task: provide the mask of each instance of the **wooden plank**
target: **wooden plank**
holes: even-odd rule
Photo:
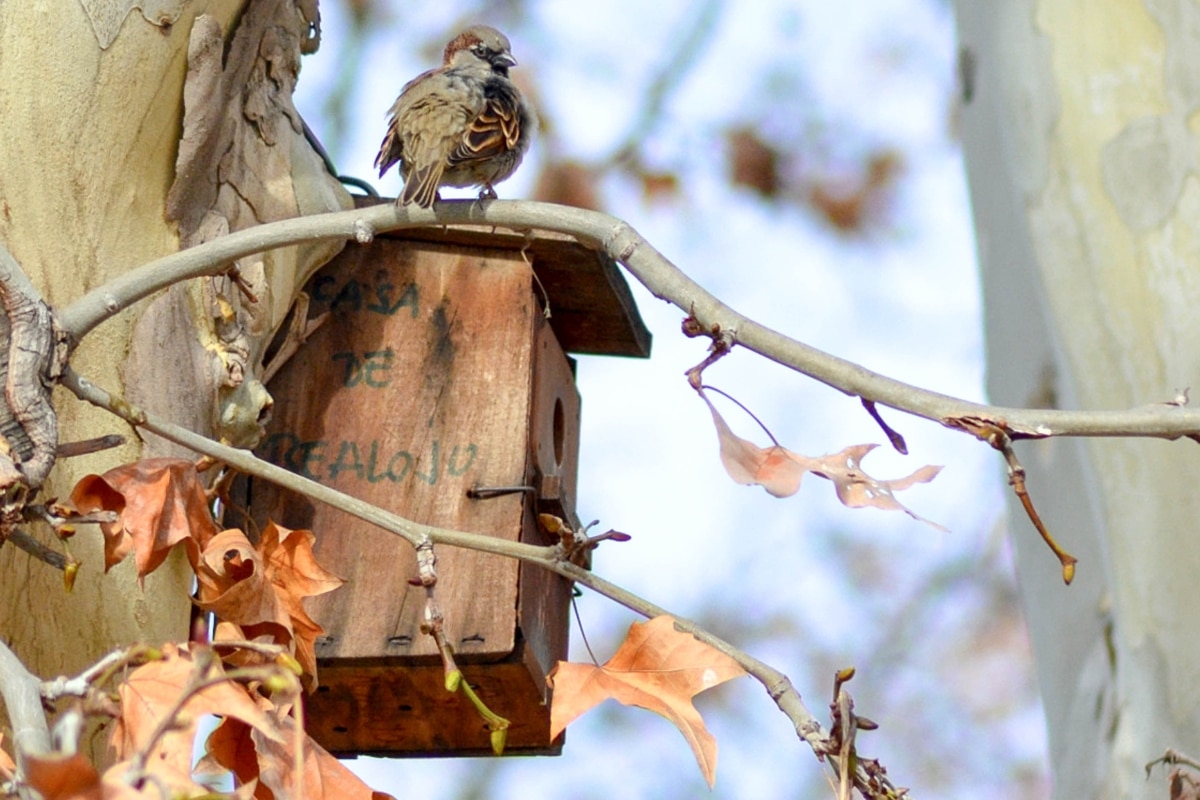
[[[489,734],[481,718],[461,693],[449,694],[443,689],[444,676],[440,666],[410,667],[402,670],[376,665],[341,665],[328,670],[329,679],[306,702],[308,732],[334,755],[441,756],[491,755]],[[519,644],[516,654],[502,662],[464,668],[464,676],[488,707],[510,719],[506,754],[559,755],[564,736],[548,741],[550,708],[531,679],[524,658],[525,648]]]
[[[533,482],[537,490],[537,511],[555,514],[572,526],[579,527],[575,509],[580,431],[580,399],[572,368],[549,326],[541,324],[535,342],[533,401],[530,442]],[[543,683],[538,687],[548,703],[550,693],[543,680],[557,661],[566,657],[569,634],[569,617],[572,582],[534,565],[522,563],[520,567],[519,624],[527,636],[530,672]],[[558,540],[544,534],[531,519],[525,539],[539,545],[556,544]]]
[[[260,452],[269,460],[420,522],[518,540],[524,525],[524,498],[517,494],[479,502],[465,496],[470,487],[520,485],[527,482],[533,331],[540,314],[532,295],[530,267],[510,252],[490,251],[465,255],[437,246],[379,239],[368,248],[350,247],[311,281],[312,316],[330,310],[331,318],[271,382],[277,409]],[[425,590],[406,584],[416,573],[413,547],[396,537],[325,506],[255,485],[250,492],[259,520],[269,514],[287,526],[311,528],[317,533],[317,558],[349,583],[342,589],[308,601],[310,613],[329,633],[318,644],[318,658],[437,657],[433,640],[420,632]],[[518,568],[513,560],[467,550],[438,548],[438,593],[451,643],[466,661],[506,657],[515,644]]]
[[[648,358],[651,352],[652,338],[639,313],[625,277],[614,261],[566,235],[546,230],[516,231],[500,227],[467,225],[410,228],[380,236],[388,238],[525,252],[550,300],[551,313],[550,324],[563,348],[566,352]],[[377,204],[380,198],[356,198],[359,207]]]

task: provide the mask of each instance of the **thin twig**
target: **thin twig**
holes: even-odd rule
[[[888,438],[894,449],[902,455],[908,455],[908,451],[906,443],[902,435],[890,427],[883,419],[876,407],[875,402],[865,397],[860,399],[864,408],[873,419],[880,427]]]
[[[827,736],[820,723],[809,711],[786,675],[698,626],[695,622],[678,616],[587,570],[565,561],[549,563],[536,562],[582,585],[647,618],[668,614],[674,618],[677,627],[732,658],[762,685],[779,708],[792,722],[798,736],[815,748],[823,744]]]
[[[1009,482],[1030,520],[1044,541],[1060,562],[1064,583],[1069,585],[1073,580],[1077,559],[1060,547],[1040,517],[1027,490],[1025,482],[1025,471],[1018,459],[1008,438],[1000,434],[994,446],[1004,454],[1009,475]]]
[[[41,684],[41,693],[44,700],[53,702],[64,696],[84,697],[93,686],[102,685],[118,671],[130,664],[146,660],[148,654],[153,651],[142,643],[130,647],[120,648],[107,654],[79,674],[73,677],[60,676]]]
[[[199,670],[194,672],[178,698],[164,714],[152,732],[131,760],[130,768],[126,774],[136,781],[151,777],[146,770],[149,759],[153,756],[156,745],[165,735],[180,725],[180,716],[188,703],[199,694],[212,687],[225,683],[239,684],[254,681],[262,682],[275,675],[282,673],[291,676],[290,672],[277,665],[267,665],[255,667],[245,667],[225,672],[219,660],[202,651],[193,651],[193,655],[202,656],[194,663]],[[219,671],[214,674],[204,677],[214,665]]]
[[[127,441],[124,436],[117,434],[111,434],[73,442],[60,442],[57,447],[57,457],[61,459],[82,456],[121,446]]]
[[[1200,771],[1200,762],[1184,753],[1177,751],[1172,748],[1167,748],[1163,755],[1145,764],[1146,777],[1147,781],[1151,776],[1153,767],[1161,764],[1165,766],[1183,765]]]
[[[779,447],[781,446],[777,439],[766,425],[746,406],[731,395],[724,391],[711,385],[704,385],[699,388],[704,391],[711,391],[721,395],[732,402],[755,421],[771,441],[774,446]]]
[[[56,569],[65,570],[70,562],[67,556],[47,546],[22,529],[13,529],[4,540],[0,540],[0,545],[8,541],[34,558]]]
[[[160,419],[123,400],[113,398],[110,394],[69,369],[63,374],[62,385],[82,399],[115,414],[135,426],[144,428],[162,437],[247,473],[270,481],[286,489],[330,505],[404,538],[415,546],[426,538],[440,544],[467,548],[514,558],[539,560],[553,557],[554,548],[531,545],[499,539],[491,535],[469,533],[420,524],[391,513],[258,458],[248,451],[229,447]]]
[[[591,647],[584,627],[579,609],[578,599],[574,591],[571,600],[574,615],[581,639],[590,658],[595,665],[599,666],[600,663],[594,653]]]

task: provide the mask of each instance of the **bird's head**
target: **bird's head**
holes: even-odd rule
[[[460,66],[465,64],[483,62],[498,74],[507,75],[508,68],[516,65],[517,61],[511,54],[509,41],[506,36],[497,30],[488,26],[478,25],[467,29],[447,44],[444,52],[443,63],[449,66]]]

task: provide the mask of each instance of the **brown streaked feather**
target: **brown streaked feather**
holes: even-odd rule
[[[509,96],[499,95],[488,98],[485,108],[470,124],[461,142],[450,154],[447,160],[451,166],[488,159],[508,153],[516,148],[520,137],[519,100]]]
[[[408,175],[399,199],[402,205],[414,202],[422,208],[431,208],[436,200],[440,181],[443,170],[440,164],[435,163],[423,168],[413,170]]]
[[[386,171],[403,159],[403,134],[398,125],[398,119],[402,114],[405,107],[411,105],[413,97],[409,93],[411,89],[441,70],[431,69],[423,72],[405,84],[396,100],[387,112],[389,124],[374,164],[382,178]]]

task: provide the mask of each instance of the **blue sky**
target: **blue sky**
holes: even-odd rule
[[[581,357],[577,374],[583,401],[579,515],[634,535],[632,542],[601,548],[594,563],[600,574],[684,616],[701,618],[791,676],[814,712],[823,715],[835,668],[854,664],[857,708],[883,726],[862,747],[885,762],[894,780],[925,797],[977,796],[980,788],[1045,797],[1044,740],[1023,633],[1003,624],[1015,617],[1003,524],[1001,461],[986,447],[931,423],[883,412],[908,441],[909,457],[881,447],[863,466],[879,477],[900,477],[927,463],[947,465],[934,483],[908,491],[901,501],[951,530],[944,534],[900,514],[842,508],[828,483],[809,477],[797,496],[782,501],[729,480],[720,464],[709,414],[681,374],[704,356],[704,343],[678,335],[681,313],[634,286],[642,314],[655,337],[653,358],[645,361]],[[617,174],[602,182],[604,202],[700,283],[738,310],[797,339],[911,383],[968,399],[983,400],[981,321],[969,202],[953,123],[955,33],[948,5],[934,0],[862,0],[856,3],[768,0],[725,5],[712,38],[646,143],[647,154],[682,177],[684,190],[675,202],[647,202],[635,184]],[[710,795],[683,740],[667,723],[636,710],[603,707],[571,727],[564,756],[554,759],[395,761],[360,759],[351,765],[375,787],[399,796],[454,797],[486,778],[486,797],[825,797],[829,792],[817,763],[758,685],[744,678],[702,702],[721,747],[716,791]],[[626,135],[646,83],[693,4],[620,0],[586,5],[561,1],[527,3],[529,14],[508,32],[521,69],[534,74],[541,102],[554,116],[557,143],[576,159],[599,159]],[[849,240],[797,207],[772,204],[728,183],[720,147],[722,129],[739,118],[784,130],[823,126],[855,132],[832,141],[851,157],[865,146],[889,145],[907,162],[885,227]],[[857,401],[743,351],[706,372],[706,381],[736,395],[791,449],[814,455],[884,438]],[[370,178],[388,107],[404,82],[432,64],[414,43],[447,37],[462,4],[439,10],[396,4],[393,23],[372,30],[362,43],[365,68],[353,81],[345,138],[326,142],[344,173]],[[333,81],[345,32],[340,3],[325,2],[323,50],[304,61],[296,101],[318,136],[326,138],[323,100]],[[602,659],[615,649],[632,616],[586,592],[578,605],[592,645]],[[954,670],[952,637],[991,626],[1012,639],[1007,658]],[[528,197],[541,160],[536,145],[527,165],[498,191],[502,198]],[[738,433],[763,442],[754,425],[729,404],[720,408]],[[391,174],[377,184],[383,194],[395,195],[400,180]],[[955,766],[945,764],[944,746],[954,746]],[[1012,701],[990,708],[997,694]]]

